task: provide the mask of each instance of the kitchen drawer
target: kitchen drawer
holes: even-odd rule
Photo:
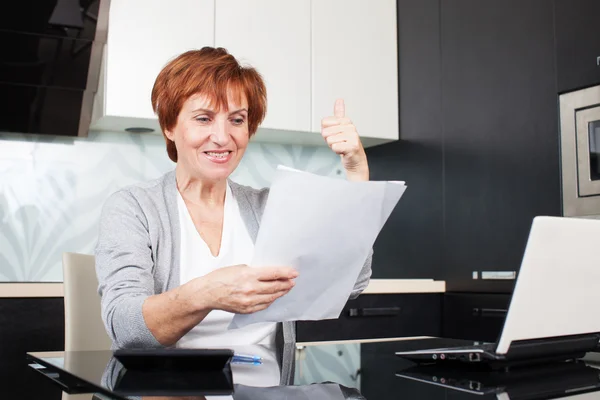
[[[469,275],[468,279],[450,279],[446,280],[446,293],[459,293],[468,294],[466,293],[480,294],[484,293],[489,294],[510,294],[513,292],[516,280],[512,279],[498,279],[494,280],[490,279],[472,279]]]
[[[62,351],[64,347],[64,313],[63,298],[0,298],[0,360],[0,384],[2,388],[1,399],[38,399],[61,400],[61,391],[59,387],[30,368],[26,359],[26,352],[45,351]]]
[[[347,303],[338,319],[317,321],[297,321],[297,342],[378,338],[416,336],[441,336],[441,312],[442,294],[365,294]]]
[[[444,295],[443,310],[443,337],[447,338],[486,341],[493,342],[497,340],[502,329],[510,301],[511,294],[482,294],[460,293],[447,293]]]

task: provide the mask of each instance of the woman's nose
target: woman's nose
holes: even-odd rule
[[[217,120],[214,125],[214,129],[211,133],[211,141],[218,145],[223,146],[227,144],[230,140],[230,136],[227,130],[226,124]]]

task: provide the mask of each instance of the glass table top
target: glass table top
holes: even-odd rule
[[[249,354],[261,357],[262,363],[235,362],[222,371],[171,372],[157,371],[144,372],[128,371],[113,355],[111,351],[77,352],[28,353],[30,366],[55,382],[67,393],[97,393],[96,398],[103,399],[263,399],[386,399],[391,398],[414,399],[536,399],[555,398],[600,399],[600,371],[593,360],[543,365],[506,371],[497,371],[451,366],[418,366],[394,355],[396,351],[469,344],[473,342],[428,338],[415,340],[355,341],[305,344],[290,348],[294,362],[293,377],[287,382],[282,381],[282,372],[278,360],[280,356],[275,350],[261,346],[247,346],[240,350],[233,349],[236,354]],[[600,359],[592,353],[591,358]]]

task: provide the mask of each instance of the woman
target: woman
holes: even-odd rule
[[[124,188],[110,196],[103,209],[96,255],[96,264],[104,323],[115,347],[151,347],[168,346],[197,347],[254,344],[272,344],[278,339],[293,344],[295,333],[293,324],[258,323],[241,329],[227,330],[234,313],[251,313],[264,309],[291,290],[298,274],[293,268],[285,266],[248,267],[268,192],[239,185],[228,180],[243,156],[250,138],[256,131],[266,112],[266,89],[261,77],[253,68],[241,67],[225,49],[206,47],[185,53],[168,63],[158,76],[152,91],[152,103],[163,132],[169,157],[177,164],[175,170],[156,180]],[[349,180],[368,180],[367,159],[354,126],[344,115],[343,101],[335,104],[335,117],[324,118],[322,133],[330,147],[341,156]],[[371,270],[369,256],[351,295],[356,296],[367,286]]]

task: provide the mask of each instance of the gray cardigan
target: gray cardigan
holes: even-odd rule
[[[103,320],[115,348],[161,347],[146,325],[142,314],[142,305],[147,297],[167,291],[180,285],[180,269],[179,260],[180,230],[177,204],[175,171],[171,171],[156,180],[126,187],[111,195],[104,205],[101,215],[99,237],[95,253]],[[232,193],[238,202],[240,211],[252,240],[256,240],[261,219],[268,195],[268,189],[259,190],[230,182]],[[295,343],[295,325],[292,321],[278,324],[277,346]],[[364,264],[351,295],[351,299],[357,296],[367,287],[371,274],[371,253]],[[283,369],[291,368],[290,364],[293,360],[280,360]]]

